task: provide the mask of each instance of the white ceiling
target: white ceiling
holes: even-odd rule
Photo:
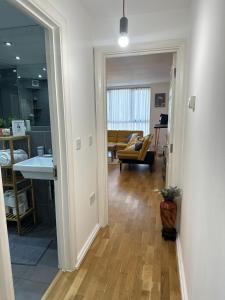
[[[38,26],[29,26],[25,27],[22,27],[6,29],[0,29],[0,64],[1,68],[5,66],[5,67],[10,66],[15,66],[27,64],[31,64],[44,63],[45,61],[45,39],[44,32],[42,28]],[[6,47],[3,43],[7,41],[13,42],[11,47]],[[19,61],[15,59],[16,55],[22,58]]]
[[[170,72],[172,64],[172,53],[168,53],[164,54],[159,54],[125,57],[111,58],[107,59],[106,71],[107,77],[107,86],[139,85],[150,84],[170,81]]]
[[[6,0],[0,0],[0,28],[8,28],[22,26],[32,25],[36,25],[36,24],[32,19],[25,15],[16,8],[8,3],[7,2]]]
[[[126,0],[126,11],[127,15],[138,14],[146,14],[170,10],[175,10],[187,8],[189,5],[190,0]],[[122,0],[83,0],[82,2],[89,11],[92,16],[105,18],[110,17],[116,17],[121,16],[122,10]]]
[[[35,78],[40,74],[44,77],[46,77],[46,72],[43,72],[42,69],[45,64],[46,59],[45,54],[45,36],[44,29],[37,24],[30,18],[18,10],[18,9],[6,2],[6,0],[0,0],[0,68],[2,69],[12,67],[17,67],[20,71],[19,75],[24,78],[30,77]],[[12,43],[12,46],[10,47],[5,46],[4,42],[8,41]],[[20,56],[21,60],[16,60],[16,56]]]

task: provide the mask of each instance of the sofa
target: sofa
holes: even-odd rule
[[[116,153],[117,151],[125,149],[128,145],[129,141],[129,137],[134,133],[136,133],[139,135],[137,136],[143,137],[143,131],[127,130],[108,130],[107,135],[108,133],[108,147],[112,146],[116,147],[115,148]]]
[[[149,150],[153,137],[152,133],[143,138],[141,147],[139,150],[135,150],[135,145],[126,147],[126,148],[117,152],[117,155],[119,159],[120,167],[120,172],[122,169],[122,164],[145,164],[149,165],[150,171],[152,171],[152,167],[154,163],[155,156],[155,152]]]

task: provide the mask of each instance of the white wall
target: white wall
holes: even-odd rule
[[[225,36],[224,32],[225,24],[224,14],[225,8],[225,0],[198,0],[193,2],[193,30],[191,36],[190,60],[188,64],[190,68],[188,77],[189,81],[188,95],[197,95],[196,109],[195,113],[189,110],[186,117],[186,124],[185,139],[183,199],[182,206],[180,238],[189,300],[220,300],[225,299],[225,286],[224,282],[225,274],[225,175],[225,136],[224,125],[225,103]]]
[[[129,23],[129,34],[131,43],[144,42],[182,38],[186,37],[188,32],[189,24],[189,11],[186,9],[181,9],[177,10],[170,10],[158,12],[141,14],[137,15],[128,15]],[[93,24],[92,26],[94,34],[94,42],[95,46],[111,44],[117,43],[119,32],[119,17],[115,18],[97,18],[93,20]]]
[[[127,85],[142,85],[162,82],[166,82],[170,81],[170,75],[173,58],[173,53],[156,53],[158,54],[140,55],[135,56],[115,57],[106,59],[107,77],[107,86],[111,87],[114,86],[119,86],[120,84]]]
[[[164,82],[166,83],[158,83],[152,84],[150,85],[151,89],[151,113],[150,117],[151,133],[155,134],[155,132],[154,128],[155,124],[159,124],[160,116],[162,114],[168,114],[168,103],[169,95],[170,83],[168,82]],[[155,94],[157,93],[166,93],[166,107],[162,108],[155,107]],[[166,144],[166,141],[167,129],[160,129],[159,148],[158,150],[160,151],[162,150],[162,146]]]
[[[68,91],[66,102],[68,103],[68,110],[72,120],[69,126],[72,131],[72,144],[68,144],[72,151],[72,156],[67,158],[70,160],[70,173],[72,177],[70,180],[71,188],[74,192],[71,199],[74,203],[74,211],[71,211],[72,218],[68,221],[71,223],[71,230],[76,229],[74,240],[76,244],[72,250],[76,250],[78,257],[81,252],[82,248],[98,222],[97,203],[97,199],[92,206],[89,200],[90,193],[96,193],[96,150],[95,113],[94,92],[93,69],[93,55],[91,27],[91,20],[86,11],[79,0],[69,0],[65,1],[57,0],[50,0],[42,3],[38,0],[34,0],[48,10],[48,1],[52,4],[66,21],[66,27],[63,33],[62,61],[68,62],[63,68],[64,81],[67,83]],[[76,150],[75,142],[77,137],[81,137],[81,150]],[[89,146],[88,136],[93,135],[93,145]],[[74,258],[74,267],[77,262],[76,258]]]

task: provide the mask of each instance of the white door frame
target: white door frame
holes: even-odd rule
[[[49,99],[54,162],[57,167],[57,180],[55,180],[55,200],[56,208],[57,230],[59,268],[65,271],[71,271],[75,269],[77,253],[76,248],[75,222],[72,222],[74,213],[73,188],[73,173],[71,161],[72,156],[72,140],[71,117],[69,103],[69,87],[63,77],[69,64],[66,53],[67,51],[62,40],[66,38],[66,31],[67,25],[66,21],[47,0],[43,1],[27,0],[6,0],[36,20],[41,25],[45,28],[46,34],[46,47],[48,75]],[[6,223],[3,194],[0,174],[0,264],[1,268],[0,277],[0,299],[5,299],[9,300],[14,299],[13,285]],[[71,157],[69,163],[67,157]]]
[[[107,179],[108,175],[107,158],[107,115],[106,92],[106,59],[112,57],[117,57],[143,55],[172,52],[177,54],[177,72],[176,97],[174,105],[174,119],[173,154],[174,158],[168,182],[169,185],[181,185],[182,167],[183,138],[184,128],[184,115],[186,102],[185,97],[184,71],[185,67],[185,40],[169,40],[171,41],[153,42],[149,43],[132,45],[125,49],[121,49],[115,46],[97,47],[95,49],[95,75],[96,97],[96,121],[97,133],[98,173],[98,189],[99,211],[99,220],[100,226],[105,227],[108,223],[108,196]]]

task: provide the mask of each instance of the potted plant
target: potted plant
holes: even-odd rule
[[[177,209],[177,205],[174,201],[175,198],[180,196],[181,192],[179,188],[175,187],[168,187],[170,188],[165,188],[161,190],[161,195],[162,195],[164,199],[160,204],[160,212],[163,229],[162,230],[162,237],[166,240],[171,240],[175,241],[176,239],[176,234],[177,234],[175,226],[176,226]]]
[[[4,135],[3,134],[4,125],[5,125],[4,119],[0,118],[0,136]]]
[[[4,123],[5,123],[5,129],[3,131],[3,135],[8,136],[11,134],[12,130],[12,121],[17,119],[16,117],[10,116],[9,116]]]

